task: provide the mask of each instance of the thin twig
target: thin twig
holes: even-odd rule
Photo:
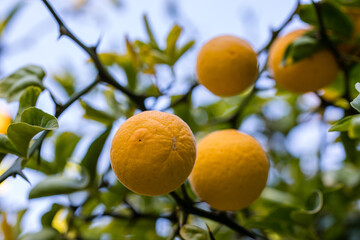
[[[138,108],[142,110],[146,110],[144,102],[146,96],[138,95],[129,90],[118,83],[115,79],[108,71],[101,62],[99,57],[96,51],[96,47],[88,47],[73,34],[66,25],[47,0],[41,0],[45,5],[57,23],[59,27],[60,36],[67,36],[72,40],[82,49],[89,55],[98,71],[100,77],[102,81],[107,83],[113,86],[122,92],[132,100],[136,104]]]
[[[258,51],[258,55],[262,53],[263,52],[268,51],[270,47],[273,43],[282,30],[289,24],[297,13],[299,8],[301,4],[301,2],[302,1],[298,0],[297,3],[296,7],[293,12],[292,12],[288,18],[278,29],[274,31],[273,29],[272,34],[272,35],[269,42],[260,50]]]
[[[62,105],[58,111],[56,111],[55,116],[56,117],[58,118],[66,109],[81,97],[87,93],[92,89],[100,82],[100,78],[98,76],[94,81],[82,90],[72,95],[68,101],[63,105]]]

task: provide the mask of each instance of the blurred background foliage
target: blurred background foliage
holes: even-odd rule
[[[248,239],[218,222],[186,213],[170,195],[155,197],[145,197],[130,192],[117,181],[111,170],[107,153],[109,140],[118,126],[129,117],[139,112],[138,100],[144,101],[145,108],[172,112],[187,122],[198,139],[217,129],[235,128],[255,136],[267,151],[271,164],[268,185],[258,200],[248,208],[241,211],[224,214],[259,235],[272,239],[357,239],[360,235],[360,163],[359,158],[360,118],[356,110],[360,110],[360,102],[356,85],[360,78],[359,49],[360,1],[327,0],[320,3],[324,25],[319,27],[315,6],[310,3],[301,3],[279,29],[274,29],[266,47],[259,51],[259,68],[263,69],[255,87],[238,96],[227,98],[214,98],[201,87],[197,85],[194,73],[187,68],[181,68],[188,74],[178,77],[177,64],[187,54],[197,54],[192,50],[196,39],[182,37],[185,29],[179,25],[173,25],[164,37],[155,34],[157,26],[151,24],[151,18],[144,14],[143,21],[145,37],[134,40],[130,35],[115,40],[123,45],[123,52],[115,48],[104,51],[97,49],[99,58],[109,72],[120,79],[120,84],[135,95],[131,97],[118,89],[116,84],[97,81],[94,59],[86,55],[87,77],[86,84],[78,80],[79,76],[71,67],[61,67],[59,72],[45,74],[41,68],[30,65],[12,74],[3,75],[0,85],[0,96],[10,102],[9,107],[14,114],[11,128],[23,137],[10,146],[7,137],[0,138],[3,155],[0,166],[1,180],[0,217],[1,227],[0,236],[4,239],[189,239]],[[333,84],[318,92],[299,95],[288,92],[275,85],[266,69],[267,50],[278,33],[294,21],[312,25],[313,34],[309,34],[307,41],[296,41],[283,59],[290,58],[297,62],[324,47],[319,38],[319,31],[323,26],[333,42],[343,50],[342,54],[347,68]],[[19,193],[8,189],[15,180],[28,185],[18,177],[14,180],[4,179],[13,175],[19,175],[32,183],[28,194],[29,202],[36,202],[44,198],[48,199],[47,208],[41,212],[39,219],[29,216],[29,207],[11,209],[5,203],[6,196]],[[18,4],[10,4],[0,19],[0,54],[9,47],[1,41],[8,28],[26,30],[14,23],[21,15],[27,4],[22,1]],[[52,130],[58,127],[57,119],[62,113],[66,104],[79,99],[79,104],[66,110],[71,115],[84,118],[81,126],[72,123],[80,120],[73,117],[68,121],[60,122],[60,129],[38,136],[34,144],[32,138],[40,132]],[[59,10],[60,15],[69,14],[75,18],[87,11],[90,0],[70,1],[65,10]],[[186,182],[184,188],[177,190],[179,196],[192,198],[198,208],[213,212],[206,203],[199,202]],[[175,1],[167,1],[166,9],[170,15],[179,15]],[[111,1],[113,8],[121,14],[126,1]],[[76,95],[93,81],[94,85],[81,95]],[[87,135],[95,122],[98,131],[91,135]],[[61,124],[77,126],[69,129],[61,128]],[[46,122],[36,123],[37,116],[41,116]],[[33,229],[31,225],[37,221],[42,225]],[[19,138],[8,133],[9,140]],[[77,127],[89,128],[78,132]],[[101,39],[93,46],[102,45]],[[21,124],[26,124],[31,126],[25,129]],[[40,39],[24,39],[31,42]],[[52,21],[48,15],[45,21]],[[167,77],[161,77],[165,72]]]

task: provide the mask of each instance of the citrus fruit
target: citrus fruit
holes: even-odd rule
[[[243,39],[233,36],[224,35],[216,37],[207,42],[201,49],[197,58],[196,72],[199,83],[206,87],[210,91],[214,94],[220,96],[233,96],[238,94],[250,87],[255,81],[258,73],[257,62],[257,55],[250,45]]]
[[[297,62],[283,65],[282,62],[285,51],[289,45],[296,39],[304,34],[308,30],[302,29],[296,30],[286,35],[275,40],[269,51],[269,58],[268,63],[269,69],[275,80],[280,86],[290,91],[297,93],[303,93],[318,90],[328,85],[334,81],[339,71],[336,60],[330,51],[326,49],[321,50],[313,54],[312,55]]]
[[[9,125],[10,125],[12,120],[10,116],[6,111],[2,110],[0,110],[0,134],[5,134],[7,133],[7,129]]]
[[[190,176],[190,183],[194,191],[198,197],[206,202],[213,208],[221,211],[242,209],[248,206],[259,197],[266,184],[269,169],[269,165],[266,154],[259,143],[253,137],[235,130],[230,129],[228,130],[222,130],[214,132],[206,136],[198,143],[197,150],[197,156],[194,168]]]
[[[116,133],[112,141],[110,156],[111,164],[115,174],[121,183],[129,189],[140,194],[150,196],[160,195],[168,193],[176,189],[186,181],[194,165],[196,154],[196,145],[194,137],[191,130],[185,122],[175,115],[163,112],[155,111],[146,111],[133,116],[123,123]]]

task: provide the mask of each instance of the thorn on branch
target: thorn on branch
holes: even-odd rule
[[[87,46],[68,29],[63,21],[50,4],[47,0],[41,0],[45,5],[57,23],[60,29],[60,35],[65,35],[67,36],[89,55],[98,71],[98,74],[103,82],[110,84],[123,93],[131,100],[135,103],[138,108],[143,111],[147,110],[144,103],[146,96],[140,96],[131,91],[117,82],[115,78],[110,74],[106,68],[101,62],[99,57],[96,52],[96,48]]]
[[[60,39],[61,37],[67,35],[67,31],[66,27],[62,26],[60,26],[59,29],[59,33],[60,33],[58,38]]]

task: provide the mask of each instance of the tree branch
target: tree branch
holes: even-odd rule
[[[193,206],[193,203],[186,202],[178,196],[175,192],[171,192],[170,194],[174,199],[179,206],[181,206],[184,210],[190,214],[196,215],[202,217],[215,221],[224,225],[241,234],[249,237],[255,240],[256,236],[253,232],[252,232],[243,227],[237,223],[233,220],[229,218],[225,215],[220,213],[210,212],[201,209]]]
[[[272,35],[269,42],[260,50],[258,51],[258,55],[265,51],[268,51],[272,44],[278,36],[283,29],[289,24],[297,13],[301,4],[301,2],[302,1],[298,0],[297,3],[296,7],[293,12],[292,12],[288,18],[278,29],[274,31],[273,29],[272,34]]]
[[[320,3],[315,2],[312,0],[312,3],[315,9],[316,14],[319,27],[320,40],[330,51],[333,55],[337,63],[340,68],[344,73],[344,76],[346,84],[344,97],[349,101],[351,101],[350,97],[349,80],[349,69],[344,60],[341,53],[339,51],[328,36],[324,22],[321,8]]]
[[[60,36],[67,36],[72,40],[82,49],[89,55],[93,62],[99,73],[98,73],[102,81],[107,83],[113,86],[122,92],[130,99],[136,104],[139,109],[145,111],[146,109],[144,102],[146,96],[141,95],[137,95],[131,91],[119,84],[111,74],[107,70],[101,62],[98,55],[96,51],[96,47],[88,47],[73,34],[66,25],[47,0],[41,0],[45,5],[57,23],[59,27]]]
[[[101,214],[85,216],[78,216],[82,219],[87,222],[94,220],[94,219],[102,217],[107,216],[117,219],[122,220],[134,220],[143,219],[152,220],[156,220],[160,218],[164,218],[170,220],[171,222],[175,222],[177,220],[173,214],[167,215],[158,215],[145,213],[141,213],[137,212],[136,214],[132,213],[131,215],[121,214],[106,211]]]

